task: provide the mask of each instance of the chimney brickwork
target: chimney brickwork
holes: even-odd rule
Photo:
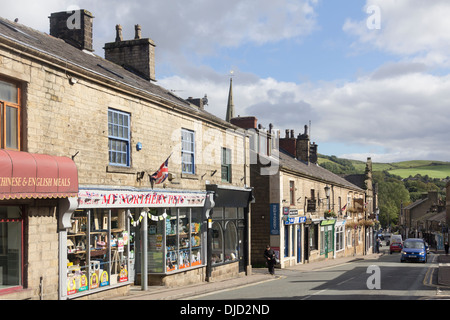
[[[305,125],[305,131],[303,134],[299,134],[295,139],[294,130],[287,129],[285,138],[279,138],[279,147],[290,154],[293,157],[303,162],[317,164],[318,162],[318,146],[314,141],[311,145],[310,140],[308,133],[308,126]]]
[[[147,80],[156,81],[155,70],[155,44],[151,39],[147,38],[141,39],[141,27],[138,25],[135,26],[135,39],[131,40],[123,40],[122,35],[122,28],[119,24],[116,28],[116,42],[106,43],[104,48],[105,52],[105,59],[115,63],[138,75]]]
[[[71,45],[82,50],[94,51],[93,46],[93,14],[86,10],[78,10],[74,11],[68,11],[53,13],[49,16],[50,22],[50,35],[54,37],[62,39]]]
[[[252,116],[248,116],[250,117],[238,117],[230,119],[230,123],[244,129],[256,129],[257,127],[257,118]]]

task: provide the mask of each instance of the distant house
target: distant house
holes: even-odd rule
[[[405,238],[414,237],[424,237],[427,232],[430,231],[430,226],[425,222],[430,221],[435,221],[438,215],[445,211],[445,207],[438,195],[438,191],[430,191],[422,195],[422,198],[402,208],[399,225],[403,231],[403,235]],[[439,221],[440,217],[436,220]]]

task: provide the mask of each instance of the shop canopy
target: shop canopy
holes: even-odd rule
[[[55,198],[77,197],[78,193],[78,175],[77,168],[74,162],[69,158],[15,151],[0,149],[0,200],[17,199],[32,199]]]

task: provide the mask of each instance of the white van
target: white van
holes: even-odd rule
[[[402,243],[402,237],[401,235],[393,234],[391,236],[391,243]]]

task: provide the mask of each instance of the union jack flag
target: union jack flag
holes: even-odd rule
[[[168,161],[170,157],[171,156],[169,156],[156,172],[150,176],[150,179],[152,183],[159,184],[164,182],[168,176]]]

